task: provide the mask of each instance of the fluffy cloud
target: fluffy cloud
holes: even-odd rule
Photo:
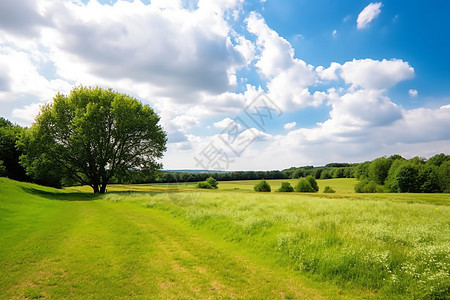
[[[316,68],[317,73],[321,79],[330,80],[335,80],[341,77],[347,84],[351,84],[354,89],[359,88],[381,90],[390,88],[400,82],[414,77],[414,69],[408,63],[400,59],[396,59],[388,60],[384,59],[380,61],[376,60],[368,59],[357,60],[355,59],[341,65],[337,63],[332,63],[329,68],[325,69],[321,67]]]
[[[28,105],[27,105],[23,108],[17,108],[13,110],[12,115],[14,117],[24,121],[28,123],[32,123],[35,117],[38,113],[40,111],[41,105],[40,103],[33,103]]]
[[[359,29],[363,29],[367,27],[381,12],[381,9],[382,3],[380,2],[376,3],[371,3],[364,8],[360,13],[358,16],[357,21],[357,28]]]
[[[450,128],[450,105],[446,105],[436,109],[419,108],[403,111],[403,118],[399,120],[391,126],[382,131],[376,133],[378,139],[382,139],[391,144],[398,143],[414,144],[419,143],[426,143],[426,142],[450,140],[450,131],[447,129]]]
[[[214,123],[214,127],[221,129],[223,129],[227,128],[231,126],[235,126],[239,131],[242,127],[241,125],[237,123],[233,120],[227,117],[221,121],[217,122]]]
[[[313,85],[316,80],[316,76],[313,67],[302,60],[294,57],[294,50],[288,41],[278,35],[278,33],[268,27],[263,17],[256,13],[251,13],[247,19],[247,29],[257,36],[257,44],[260,50],[260,54],[257,58],[256,66],[264,77],[270,80],[267,84],[270,98],[277,102],[283,109],[296,109],[311,105],[316,106],[322,103],[324,95],[319,92],[314,94],[309,93],[308,86]]]
[[[338,80],[338,76],[337,72],[341,70],[341,65],[333,61],[327,69],[325,69],[321,66],[318,66],[316,69],[317,74],[320,79],[327,80]]]
[[[240,36],[238,43],[240,49],[236,49],[229,36],[230,29],[225,21],[216,14],[211,14],[211,10],[217,11],[219,8],[232,6],[235,1],[223,1],[223,7],[206,0],[199,2],[197,10],[184,10],[179,3],[174,1],[166,3],[158,2],[146,5],[139,1],[130,2],[120,1],[111,6],[101,5],[94,0],[85,5],[76,5],[71,3],[55,4],[52,9],[61,13],[54,20],[57,30],[54,34],[54,48],[57,53],[57,64],[63,77],[73,80],[80,81],[80,74],[87,73],[103,79],[117,81],[127,79],[140,83],[148,83],[156,95],[195,99],[199,92],[219,93],[229,90],[233,83],[232,72],[244,64],[251,55],[251,50],[245,50],[246,40]],[[85,66],[82,70],[78,66]],[[71,65],[66,65],[69,60]]]
[[[40,72],[37,66],[44,65],[46,61],[39,57],[34,57],[27,52],[16,50],[6,47],[0,47],[0,101],[14,101],[26,97],[37,98],[41,101],[49,101],[58,92],[66,92],[70,89],[70,85],[65,81],[58,79],[46,79]]]
[[[284,129],[290,130],[291,129],[295,127],[296,126],[296,122],[295,121],[293,122],[287,123],[284,125]]]
[[[27,37],[37,36],[39,32],[39,27],[51,24],[44,16],[39,13],[39,9],[37,1],[31,0],[2,0],[0,3],[0,31],[4,34],[12,33]]]
[[[418,91],[414,89],[410,89],[408,92],[411,97],[417,97],[418,95]]]

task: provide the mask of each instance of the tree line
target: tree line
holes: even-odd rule
[[[450,193],[450,156],[442,153],[433,156],[428,159],[417,157],[408,160],[398,155],[393,155],[389,157],[380,157],[372,161],[367,161],[356,166],[354,172],[355,177],[359,180],[355,187],[355,191],[362,193],[366,192],[370,193],[377,192],[397,192],[402,193],[406,192],[417,193],[439,193],[441,192]]]

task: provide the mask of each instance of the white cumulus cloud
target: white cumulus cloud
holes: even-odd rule
[[[357,28],[359,29],[363,29],[367,27],[381,12],[381,9],[382,3],[380,2],[376,3],[371,3],[364,8],[360,13],[358,16],[357,21]]]
[[[295,122],[290,122],[285,124],[284,127],[284,129],[289,130],[295,127],[296,126],[296,122],[294,121]]]
[[[418,91],[415,89],[410,89],[408,92],[411,97],[417,97],[418,95]]]
[[[409,63],[399,59],[385,60],[387,59],[380,60],[364,59],[358,60],[354,59],[345,63],[342,65],[332,62],[329,68],[325,69],[321,66],[317,67],[316,71],[321,79],[330,80],[337,80],[340,76],[347,84],[351,84],[354,89],[359,88],[382,90],[390,88],[400,82],[414,77],[414,68],[409,65]]]

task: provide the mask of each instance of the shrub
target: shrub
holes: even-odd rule
[[[206,181],[201,181],[203,182],[198,182],[197,184],[197,188],[206,189],[213,189],[213,188],[210,183],[209,183]]]
[[[330,187],[330,186],[326,186],[324,189],[323,193],[334,193],[337,192]]]
[[[218,187],[218,181],[212,177],[210,177],[206,179],[206,182],[210,184],[213,188],[217,189]]]
[[[293,192],[294,190],[294,189],[289,182],[282,182],[281,187],[275,191],[279,192]]]
[[[367,179],[363,179],[356,184],[354,188],[356,193],[380,193],[384,192],[384,188],[380,185],[376,184],[376,182]]]
[[[304,178],[300,179],[296,187],[295,191],[298,192],[315,192],[317,191],[313,188],[308,180]]]
[[[263,180],[254,186],[254,191],[259,192],[271,192],[271,188],[269,184],[264,180]]]
[[[312,188],[313,188],[315,192],[319,191],[319,188],[315,178],[312,176],[310,175],[306,177],[306,179],[310,184]]]

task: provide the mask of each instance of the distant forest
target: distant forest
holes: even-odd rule
[[[389,157],[382,157],[361,163],[332,163],[319,167],[310,166],[292,167],[288,169],[267,171],[244,171],[222,172],[168,172],[160,171],[156,172],[134,171],[129,172],[127,178],[123,178],[122,183],[156,183],[193,182],[204,181],[210,176],[219,181],[272,179],[295,179],[311,175],[316,179],[349,178],[355,178],[359,180],[355,187],[355,191],[359,193],[390,192],[402,192],[429,193],[450,192],[450,156],[442,153],[427,159],[417,156],[408,160],[398,155],[393,155]]]
[[[212,171],[208,172],[203,171],[198,173],[190,171],[186,172],[162,171],[156,172],[148,172],[135,170],[130,172],[124,182],[129,183],[160,183],[183,182],[190,182],[205,181],[209,176],[221,181],[246,180],[275,179],[294,179],[310,175],[317,179],[344,178],[349,178],[354,177],[354,167],[358,164],[338,163],[331,163],[321,167],[307,166],[297,167],[293,167],[284,170],[258,171],[244,171],[216,172]]]

